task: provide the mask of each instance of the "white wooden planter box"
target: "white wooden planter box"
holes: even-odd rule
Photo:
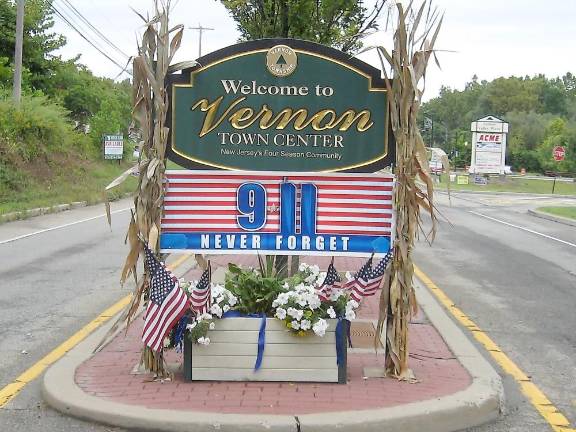
[[[346,360],[347,336],[346,326],[342,330],[343,364],[339,367],[337,363],[336,346],[336,331],[337,320],[328,320],[329,326],[324,337],[314,335],[304,336],[295,336],[278,319],[266,318],[265,347],[261,366],[259,370],[254,370],[258,347],[258,336],[261,322],[261,318],[225,318],[215,322],[215,329],[208,332],[210,344],[206,346],[191,343],[186,336],[184,342],[184,375],[186,380],[248,381],[336,382],[346,383]],[[343,321],[344,326],[348,325],[348,321]]]

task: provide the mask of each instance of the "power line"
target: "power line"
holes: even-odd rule
[[[124,52],[123,52],[119,47],[109,40],[106,36],[78,11],[70,1],[66,0],[61,0],[68,9],[85,23],[89,26],[90,29],[110,46],[127,59],[131,57]]]
[[[50,4],[50,8],[71,28],[75,31],[87,42],[110,61],[118,67],[123,71],[128,72],[126,73],[131,74],[126,68],[117,62],[107,54],[94,43],[90,40],[75,26],[71,22],[52,4]]]
[[[75,17],[58,5],[60,15],[64,18],[71,24],[79,31],[81,32],[84,37],[89,39],[93,46],[100,50],[107,52],[107,53],[116,60],[118,60],[110,53],[108,48],[104,47],[100,41],[92,36],[84,25],[76,20]],[[54,0],[51,4],[56,7]]]

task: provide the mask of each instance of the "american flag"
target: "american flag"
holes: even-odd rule
[[[334,288],[340,288],[341,284],[341,279],[333,264],[333,258],[328,268],[326,276],[321,286],[317,291],[320,300],[324,302],[329,301],[331,295]]]
[[[375,267],[372,267],[372,258],[370,258],[358,272],[353,279],[345,284],[345,289],[350,290],[350,297],[355,301],[360,302],[362,298],[374,295],[379,288],[385,272],[392,257],[392,253],[390,252],[381,259]]]
[[[267,173],[171,170],[166,172],[167,182],[164,204],[164,214],[161,224],[163,233],[190,233],[210,232],[227,233],[242,232],[237,223],[237,218],[240,214],[236,206],[237,190],[242,183],[253,182],[262,184],[266,191],[267,218],[265,225],[257,231],[275,233],[280,230],[280,184],[284,179],[294,184],[313,183],[318,187],[316,234],[329,234],[390,236],[392,220],[392,195],[394,176],[387,174],[353,174]],[[300,221],[299,206],[296,217]],[[300,192],[298,187],[298,200]]]
[[[196,313],[198,315],[208,312],[211,306],[211,290],[210,277],[211,269],[209,261],[208,266],[201,276],[196,286],[192,290],[190,300],[191,298],[192,308]]]
[[[142,339],[146,345],[156,352],[161,351],[163,347],[163,339],[168,332],[189,308],[190,304],[189,300],[186,294],[179,285],[178,280],[165,266],[163,263],[159,262],[150,249],[145,244],[145,261],[148,269],[150,280],[149,302],[147,307],[143,332]]]

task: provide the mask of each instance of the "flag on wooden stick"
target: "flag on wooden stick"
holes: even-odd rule
[[[172,328],[190,306],[189,300],[185,292],[180,286],[176,277],[155,256],[148,246],[144,244],[145,256],[145,261],[148,271],[150,279],[149,301],[146,311],[145,320],[142,338],[143,342],[154,351],[158,352],[162,350],[164,337]]]
[[[372,256],[367,262],[359,271],[354,278],[344,287],[350,291],[350,297],[355,301],[360,302],[362,298],[374,295],[379,288],[389,263],[392,258],[392,252],[390,252],[382,258],[375,267],[372,267]]]
[[[211,268],[209,260],[206,268],[196,286],[191,290],[191,299],[192,309],[196,314],[197,316],[208,312],[211,306]]]
[[[333,264],[334,259],[333,257],[326,272],[326,276],[320,288],[318,288],[317,293],[321,301],[325,302],[329,301],[333,291],[333,289],[341,288],[341,279]]]

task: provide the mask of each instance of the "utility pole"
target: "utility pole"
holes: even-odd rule
[[[203,31],[208,30],[215,30],[212,28],[203,27],[199,22],[198,27],[189,27],[189,29],[196,30],[200,31],[199,32],[199,36],[198,53],[198,58],[201,57],[202,47],[202,39]]]
[[[21,98],[22,61],[23,41],[23,28],[24,10],[25,0],[18,0],[17,7],[16,30],[15,45],[14,68],[13,95],[14,102],[17,107],[19,106]]]

